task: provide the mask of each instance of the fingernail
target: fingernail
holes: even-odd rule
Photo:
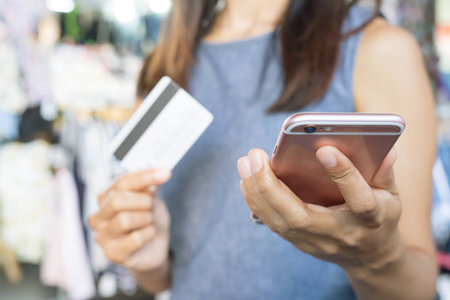
[[[323,149],[319,149],[316,154],[316,156],[323,166],[327,169],[335,167],[337,165],[337,161],[336,157],[332,154],[330,150]]]
[[[248,157],[243,157],[239,159],[237,164],[239,173],[241,178],[244,179],[248,178],[252,176],[252,173],[250,163]]]
[[[251,168],[251,172],[254,174],[258,172],[262,169],[263,165],[263,161],[262,157],[259,152],[260,151],[253,150],[249,152],[250,164]]]
[[[167,169],[157,169],[153,174],[153,178],[158,181],[167,181],[171,176],[171,171]]]

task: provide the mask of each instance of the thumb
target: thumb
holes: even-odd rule
[[[325,146],[316,151],[316,156],[323,166],[332,181],[335,182],[339,190],[352,212],[362,217],[366,218],[375,215],[378,209],[377,203],[375,199],[371,188],[350,160],[336,148],[329,146]]]

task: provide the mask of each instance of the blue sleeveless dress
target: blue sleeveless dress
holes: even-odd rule
[[[279,96],[283,86],[283,80],[279,49],[275,49],[267,61],[267,50],[272,42],[272,33],[253,38],[226,43],[216,44],[201,42],[196,53],[197,62],[191,74],[190,91],[195,98],[214,114],[215,120],[187,155],[173,171],[173,179],[161,189],[161,195],[167,204],[171,215],[171,249],[173,253],[172,299],[355,299],[354,293],[344,271],[336,265],[315,258],[301,252],[265,226],[254,225],[249,219],[250,211],[240,192],[239,184],[240,180],[236,167],[237,159],[256,146],[271,154],[283,122],[291,113],[266,114],[266,110]],[[318,103],[309,106],[303,111],[354,112],[353,93],[353,72],[356,54],[361,34],[357,33],[342,43],[340,62],[326,96]],[[346,20],[343,30],[355,28],[367,21],[373,12],[360,7],[354,7]]]

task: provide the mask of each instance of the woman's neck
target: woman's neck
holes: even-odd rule
[[[226,5],[223,11],[217,16],[211,31],[204,39],[210,42],[225,42],[247,38],[263,34],[272,31],[276,28],[290,1],[286,0],[226,0]]]

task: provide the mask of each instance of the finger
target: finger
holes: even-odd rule
[[[103,220],[107,220],[113,217],[118,213],[124,211],[143,211],[147,212],[152,208],[153,202],[153,198],[151,195],[144,193],[139,193],[127,191],[111,191],[108,196],[107,200],[102,203],[98,212],[96,215],[99,219]]]
[[[348,158],[335,148],[330,146],[325,146],[316,151],[316,156],[325,169],[331,180],[335,182],[339,190],[352,212],[357,215],[364,218],[371,218],[376,216],[379,209],[371,188],[353,164]]]
[[[249,217],[251,221],[255,224],[260,225],[264,225],[264,223],[260,220],[258,216],[252,212],[251,212]],[[240,183],[240,188],[242,195],[243,193],[244,198],[249,206],[250,207],[248,200],[247,201],[248,196],[245,191],[242,180]],[[239,162],[238,160],[238,164],[239,166]]]
[[[106,238],[103,236],[99,236],[96,238],[97,242],[101,245],[108,259],[113,262],[119,264],[125,263],[128,258],[135,252],[141,248],[155,237],[156,231],[154,226],[147,226],[147,227],[134,231],[127,235],[121,238],[111,240],[110,238]]]
[[[97,201],[98,205],[102,205],[100,204],[105,200],[108,193],[108,191],[105,191],[103,192],[97,196]]]
[[[151,225],[153,220],[152,212],[127,212],[121,212],[117,214],[112,218],[111,222],[108,222],[108,226],[105,226],[103,229],[99,231],[99,234],[103,234],[112,237],[117,237],[130,232],[136,230],[143,228],[143,227]]]
[[[279,219],[280,217],[289,228],[300,229],[319,232],[325,228],[329,228],[329,224],[334,222],[331,219],[331,215],[323,214],[316,216],[317,211],[312,210],[303,202],[283,183],[278,179],[270,168],[268,155],[263,151],[256,149],[249,152],[248,158],[242,158],[243,161],[248,160],[248,163],[242,163],[239,165],[243,180],[243,187],[245,191],[246,198],[252,210],[264,223],[270,227],[274,220],[277,222],[273,225],[283,226]],[[243,170],[243,168],[247,168],[250,164],[250,170]],[[250,177],[245,178],[245,176],[250,174]]]
[[[165,183],[170,179],[171,175],[171,170],[164,168],[156,168],[138,172],[126,174],[118,178],[113,185],[113,189],[126,190],[137,191],[141,191],[148,188],[152,186],[157,186],[161,185]]]
[[[124,244],[125,252],[132,254],[141,248],[148,242],[154,238],[156,234],[156,230],[155,226],[148,226],[146,227],[132,232],[124,238]]]
[[[388,154],[382,163],[378,170],[374,176],[371,181],[372,186],[379,189],[383,189],[388,191],[392,194],[397,194],[398,192],[395,182],[393,167],[396,160],[397,156],[395,149],[393,148]]]
[[[105,200],[111,192],[114,192],[114,188],[113,190],[114,184],[112,187],[102,193],[98,195],[97,200],[98,204],[101,205]],[[152,196],[156,195],[158,191],[158,186],[152,185],[147,188],[139,191],[148,194]]]
[[[253,213],[252,214],[256,212],[259,216],[261,224],[265,222],[273,231],[281,234],[287,231],[289,227],[285,220],[281,217],[279,213],[274,210],[266,201],[261,199],[258,191],[254,186],[252,178],[253,174],[252,173],[250,162],[248,157],[243,157],[238,160],[238,170],[242,180],[240,185],[242,193],[250,209]]]

